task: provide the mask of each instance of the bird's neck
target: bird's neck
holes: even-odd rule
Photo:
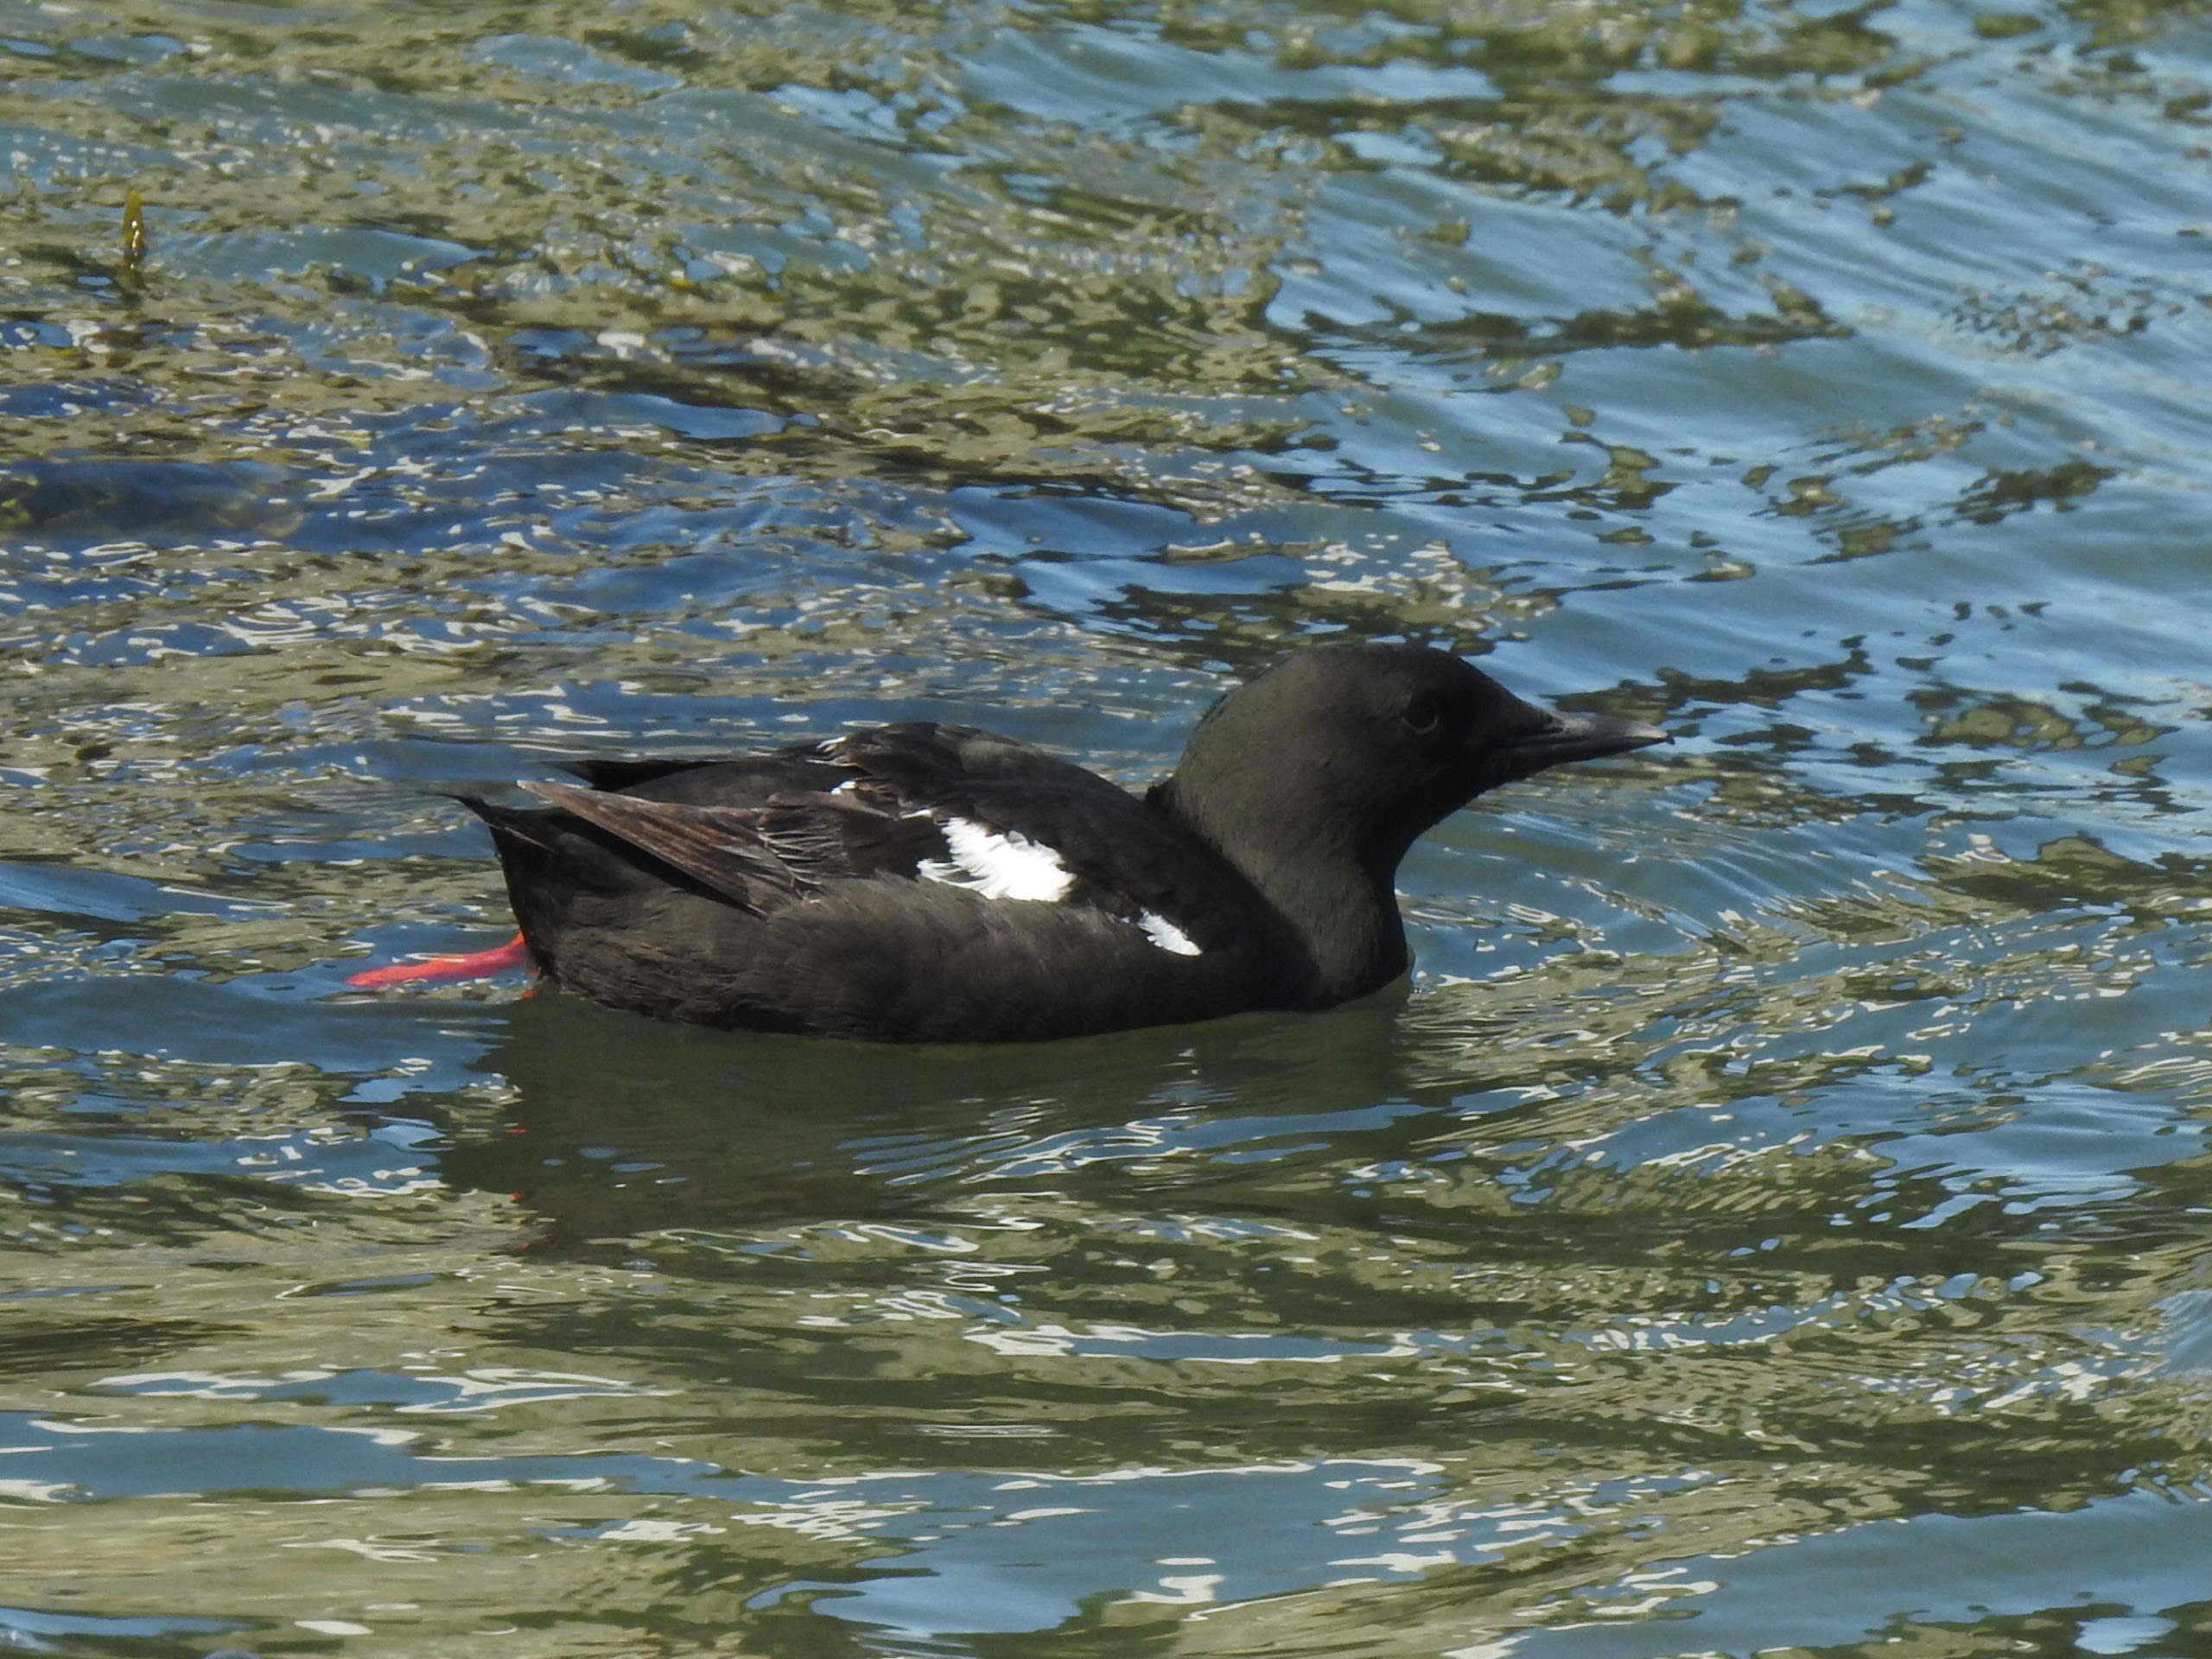
[[[1327,1006],[1376,990],[1405,971],[1409,959],[1395,894],[1395,859],[1387,868],[1363,857],[1349,840],[1335,842],[1315,831],[1318,820],[1274,802],[1265,810],[1237,809],[1170,782],[1153,791],[1152,801],[1214,847],[1287,922],[1311,954],[1317,1006]]]

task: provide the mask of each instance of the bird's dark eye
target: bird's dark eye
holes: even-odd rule
[[[1409,703],[1402,714],[1402,719],[1408,730],[1416,735],[1424,737],[1434,734],[1442,724],[1443,715],[1440,705],[1433,697],[1422,696]]]

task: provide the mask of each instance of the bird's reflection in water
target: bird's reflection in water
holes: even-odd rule
[[[696,1029],[609,1011],[555,993],[516,1004],[486,1062],[515,1091],[497,1129],[470,1134],[439,1157],[441,1174],[452,1184],[509,1193],[539,1214],[548,1245],[671,1229],[920,1216],[981,1190],[1118,1192],[1130,1205],[1156,1202],[1138,1195],[1238,1180],[1290,1145],[1338,1160],[1404,1150],[1408,1119],[1429,1109],[1407,1096],[1401,1077],[1402,986],[1322,1015],[1258,1015],[1051,1044],[922,1049]]]

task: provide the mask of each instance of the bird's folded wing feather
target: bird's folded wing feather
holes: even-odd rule
[[[893,814],[863,797],[786,791],[763,806],[721,806],[656,800],[552,784],[524,783],[524,789],[660,861],[745,907],[762,913],[805,897],[830,880],[885,874],[913,875],[920,860],[944,852],[943,838],[931,820]]]
[[[950,858],[946,833],[964,822],[995,836],[1016,836],[1054,857],[1072,878],[1065,902],[1124,916],[1164,918],[1202,945],[1249,929],[1257,895],[1222,855],[1138,798],[1104,778],[1020,741],[976,728],[918,722],[859,731],[808,749],[778,752],[779,762],[806,758],[849,779],[837,791],[783,790],[761,804],[722,805],[683,803],[552,784],[524,784],[530,792],[613,835],[744,907],[762,913],[808,897],[831,880],[919,874],[922,861]],[[595,766],[593,782],[613,777]]]
[[[554,805],[621,839],[748,909],[763,912],[798,897],[803,885],[797,873],[762,842],[760,809],[681,804],[552,784],[525,782],[522,787]]]
[[[1217,852],[1141,798],[1096,773],[1014,739],[975,728],[917,724],[859,731],[823,746],[825,756],[893,789],[907,805],[925,809],[939,821],[966,820],[997,835],[1015,834],[1051,850],[1077,881],[1067,900],[1133,916],[1147,912],[1172,920],[1198,941],[1249,929],[1253,907],[1263,905],[1241,873]]]

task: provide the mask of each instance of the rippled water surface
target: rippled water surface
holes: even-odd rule
[[[92,1656],[1255,1655],[1646,1659],[1687,1654],[2201,1655],[2212,1650],[2212,1230],[2208,495],[2212,493],[2212,14],[2191,3],[1647,5],[1624,0],[1064,0],[989,4],[0,0],[0,1648]],[[888,715],[978,720],[1148,780],[1219,687],[1297,640],[1348,634],[1448,645],[1529,694],[1665,722],[1676,745],[1520,784],[1441,828],[1402,871],[1414,980],[1350,1009],[1023,1049],[917,1053],[665,1028],[506,981],[363,995],[343,977],[369,963],[497,942],[509,924],[486,839],[442,789],[539,775],[551,756],[743,747]]]

